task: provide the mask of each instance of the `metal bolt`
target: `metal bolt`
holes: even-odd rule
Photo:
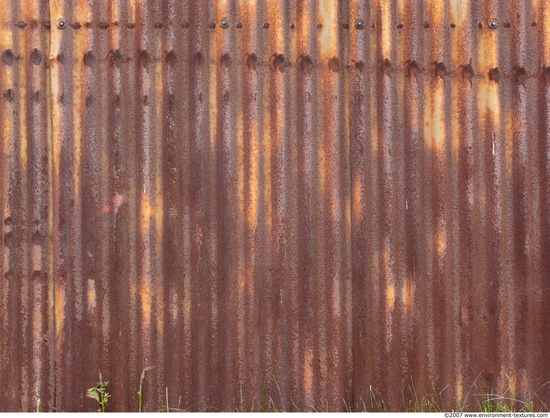
[[[360,19],[356,19],[355,23],[355,27],[358,29],[363,29],[365,27],[365,23],[364,20],[359,18]]]
[[[220,26],[225,29],[229,27],[228,19],[227,18],[223,18],[221,21]]]
[[[490,29],[494,29],[498,28],[498,21],[496,19],[492,19],[488,22],[488,26]]]
[[[57,25],[59,29],[63,29],[67,26],[67,22],[65,20],[61,19],[62,20],[59,20]]]

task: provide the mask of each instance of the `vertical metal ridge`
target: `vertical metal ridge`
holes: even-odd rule
[[[2,128],[0,136],[0,162],[2,178],[0,185],[2,240],[0,255],[1,275],[0,298],[1,302],[0,319],[1,334],[0,343],[2,353],[0,369],[5,377],[13,382],[13,387],[5,391],[0,398],[1,410],[34,410],[38,398],[51,402],[50,378],[51,369],[50,356],[53,351],[51,336],[51,312],[48,297],[48,257],[51,246],[48,238],[47,199],[49,187],[46,130],[46,119],[45,60],[47,40],[47,32],[40,26],[32,23],[32,18],[47,18],[48,11],[43,2],[36,1],[24,3],[6,0],[0,30],[0,44],[2,81],[0,85],[0,114],[2,118]]]
[[[299,144],[299,134],[300,110],[291,105],[298,99],[299,79],[297,70],[299,53],[296,26],[298,22],[298,10],[289,7],[287,20],[289,30],[288,41],[289,68],[284,67],[288,82],[287,90],[288,96],[284,99],[288,105],[288,136],[289,150],[288,154],[289,162],[287,173],[290,185],[288,218],[289,250],[289,260],[290,266],[288,284],[289,300],[285,306],[283,292],[283,304],[288,310],[288,333],[291,337],[287,339],[288,377],[282,381],[283,387],[286,379],[288,386],[285,394],[286,398],[283,403],[285,408],[293,408],[292,402],[299,397],[302,374],[300,368],[300,342],[301,330],[300,323],[297,319],[299,314],[300,304],[300,294],[299,287],[301,276],[300,260],[303,258],[300,249],[300,236],[295,232],[303,222],[299,215],[301,193],[304,193],[299,168],[299,164],[304,164],[304,160],[301,156]]]
[[[15,152],[13,143],[14,129],[13,118],[14,84],[14,77],[13,60],[18,52],[14,47],[14,38],[13,29],[6,20],[2,24],[2,59],[3,63],[2,74],[2,89],[4,96],[2,102],[2,116],[7,120],[2,130],[2,214],[2,237],[3,241],[2,252],[3,279],[2,292],[2,326],[3,332],[2,347],[2,368],[3,374],[13,381],[20,381],[17,368],[13,364],[11,359],[15,358],[14,348],[19,344],[10,344],[9,336],[14,334],[14,327],[19,326],[19,316],[12,321],[9,320],[8,313],[19,311],[13,306],[18,297],[13,288],[17,291],[19,277],[19,272],[15,271],[13,240],[13,201],[7,191],[13,187],[14,157]],[[19,408],[15,393],[7,393],[1,397],[6,410]],[[13,14],[13,3],[6,4],[6,10]],[[6,65],[7,61],[11,65]]]
[[[541,2],[536,15],[538,20],[543,22],[542,29],[538,34],[538,42],[536,46],[539,52],[539,65],[543,71],[539,81],[539,134],[540,181],[541,193],[541,208],[543,216],[541,235],[541,249],[543,253],[550,248],[550,217],[543,215],[550,212],[550,124],[548,101],[550,95],[550,69],[550,46],[547,35],[550,28],[550,5]],[[550,274],[550,259],[543,256],[541,263],[540,278],[542,286],[542,293],[547,294],[550,290],[550,282],[548,278]],[[549,349],[550,333],[541,331],[544,347],[541,351],[541,356],[548,358]],[[538,397],[545,400],[550,394],[550,388],[546,386],[536,389]],[[546,317],[550,311],[548,304],[541,308],[540,317]]]
[[[4,0],[0,31],[0,200],[2,231],[0,250],[0,372],[15,384],[0,394],[0,410],[34,410],[38,399],[43,410],[93,410],[97,403],[85,395],[101,373],[111,395],[108,410],[136,410],[143,370],[143,409],[244,410],[278,407],[287,410],[377,408],[406,409],[435,390],[447,406],[478,405],[477,393],[508,393],[522,401],[531,396],[537,407],[549,402],[548,315],[550,226],[549,5],[541,0],[435,0],[317,1],[227,0],[203,1],[121,0],[94,4],[81,0]]]
[[[422,41],[422,16],[421,1],[410,1],[405,4],[404,10],[400,14],[400,21],[404,26],[403,30],[406,41],[400,46],[404,49],[402,58],[404,75],[403,97],[403,124],[409,128],[404,130],[404,159],[403,163],[404,179],[404,213],[405,229],[404,233],[405,257],[404,276],[402,280],[401,291],[396,294],[400,296],[402,307],[404,342],[402,379],[408,384],[420,375],[421,366],[417,360],[419,335],[421,328],[418,323],[419,304],[423,302],[419,286],[423,272],[422,267],[420,238],[421,232],[421,170],[423,134],[422,109],[422,88],[423,72],[422,63],[423,59]]]
[[[263,218],[265,211],[264,193],[271,189],[264,179],[264,142],[267,136],[264,127],[264,93],[263,70],[258,64],[258,55],[263,55],[262,21],[265,20],[265,7],[262,1],[254,2],[238,2],[238,12],[235,17],[243,27],[235,33],[237,45],[242,49],[241,59],[242,69],[237,77],[239,93],[236,98],[237,126],[236,138],[237,154],[237,195],[233,205],[238,205],[240,210],[238,218],[239,226],[237,246],[244,245],[237,287],[237,335],[238,343],[237,368],[238,382],[242,396],[239,408],[249,409],[248,402],[243,403],[243,399],[250,400],[261,394],[256,389],[261,384],[256,375],[259,365],[261,350],[258,349],[258,335],[261,331],[262,322],[259,311],[255,313],[255,308],[262,308],[266,302],[262,289],[268,278],[257,261],[266,256],[262,252],[265,242],[260,231],[267,231],[268,227]]]

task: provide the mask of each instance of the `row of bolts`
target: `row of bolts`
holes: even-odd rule
[[[358,29],[362,29],[366,26],[364,20],[359,18],[355,20],[354,26]],[[488,21],[488,26],[490,29],[494,29],[498,28],[498,22],[495,18]],[[58,21],[57,27],[60,29],[66,28],[68,24],[66,20],[62,19]],[[225,29],[229,27],[229,22],[227,18],[223,18],[220,23],[220,26]],[[270,24],[265,23],[263,28],[268,28]],[[400,23],[397,27],[401,28],[404,26]],[[321,27],[319,25],[323,26],[319,23],[317,27]],[[349,27],[349,25],[344,25],[344,27]],[[291,25],[292,29],[294,25]],[[237,27],[243,27],[242,26]]]

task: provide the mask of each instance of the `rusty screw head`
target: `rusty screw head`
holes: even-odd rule
[[[365,23],[363,19],[358,18],[355,22],[355,27],[358,29],[363,29],[365,27]]]
[[[489,19],[488,26],[490,29],[494,29],[498,28],[498,21],[494,18],[490,20]]]
[[[222,18],[221,23],[220,21],[220,26],[225,29],[229,27],[229,23],[227,18]]]
[[[58,21],[57,27],[60,29],[65,29],[67,25],[67,22],[64,20],[62,19]]]

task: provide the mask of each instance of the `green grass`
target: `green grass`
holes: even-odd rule
[[[445,391],[450,390],[449,385],[438,391],[434,383],[429,392],[421,395],[412,381],[410,385],[403,385],[399,405],[392,404],[391,409],[381,393],[375,387],[369,386],[368,400],[360,399],[354,403],[349,399],[341,399],[346,412],[386,412],[392,410],[402,412],[496,412],[535,412],[535,403],[531,395],[522,398],[508,388],[503,394],[485,393],[475,393],[477,388],[476,379],[460,403],[446,404],[444,399],[453,398]],[[276,381],[280,403],[266,393],[263,388],[258,398],[253,397],[249,404],[244,399],[242,382],[240,386],[238,401],[222,412],[236,411],[241,412],[253,411],[258,412],[286,412],[284,399],[279,386]],[[98,412],[105,412],[110,395],[107,391],[108,382],[103,381],[100,371],[97,385],[87,390],[87,396],[97,401],[99,405]],[[210,408],[206,403],[200,402],[185,409],[180,408],[181,396],[179,397],[177,408],[170,407],[168,388],[165,388],[165,397],[159,412],[186,412],[197,409],[203,412],[217,412],[215,408]],[[320,412],[329,411],[328,405],[313,405],[306,408],[298,408],[294,401],[290,401],[291,410],[301,412]],[[145,367],[141,374],[138,395],[137,412],[143,412],[143,383],[147,372],[155,367]],[[548,410],[547,405],[538,397],[538,403],[544,412]],[[36,403],[36,411],[40,412],[40,400],[37,396]]]
[[[436,390],[434,385],[432,385],[432,389],[430,393],[420,398],[413,382],[411,384],[408,388],[408,397],[405,396],[406,391],[402,389],[402,412],[443,412],[447,409],[445,409],[442,397],[443,392],[448,388],[446,387],[440,391]]]
[[[444,401],[444,392],[450,388],[447,386],[438,392],[433,384],[430,392],[421,396],[412,382],[407,388],[402,390],[401,395],[401,404],[398,411],[403,412],[443,412],[447,411],[466,412],[534,412],[535,406],[532,396],[528,396],[522,400],[519,398],[517,393],[512,393],[508,388],[503,394],[483,393],[473,393],[473,389],[477,386],[475,381],[466,396],[459,405],[446,405]],[[367,404],[361,399],[355,411],[362,411],[387,412],[389,409],[380,392],[371,387]],[[539,399],[542,410],[547,411],[548,407]]]
[[[87,390],[87,397],[91,398],[97,401],[99,405],[97,412],[105,412],[108,400],[111,395],[107,391],[107,387],[109,382],[103,381],[102,376],[100,371],[99,373],[99,380],[96,385],[97,386],[92,387]]]
[[[147,367],[143,369],[141,374],[140,381],[139,389],[137,393],[138,395],[138,412],[143,412],[143,381],[145,377],[145,373],[150,370],[151,370],[155,367],[154,366],[150,367]]]
[[[400,412],[444,412],[448,411],[461,412],[533,412],[535,408],[532,399],[523,400],[505,395],[487,394],[470,394],[472,403],[462,402],[460,407],[445,405],[443,398],[443,394],[448,388],[437,392],[433,387],[431,392],[423,396],[419,395],[414,386],[410,385],[407,389],[402,391],[401,404],[398,409],[391,408]],[[273,399],[262,390],[259,399],[253,398],[251,404],[247,406],[241,395],[238,406],[226,408],[225,411],[248,412],[288,412]],[[380,392],[371,387],[369,393],[369,399],[365,401],[360,399],[358,404],[354,405],[343,399],[344,411],[349,412],[386,412],[391,411]],[[300,412],[324,412],[329,411],[328,406],[310,406],[306,408],[300,408],[292,401],[291,411]],[[184,412],[180,409],[162,407],[162,411],[169,412]],[[201,412],[215,410],[205,407],[200,408]],[[196,409],[196,406],[189,409]],[[542,410],[547,410],[545,406]]]

